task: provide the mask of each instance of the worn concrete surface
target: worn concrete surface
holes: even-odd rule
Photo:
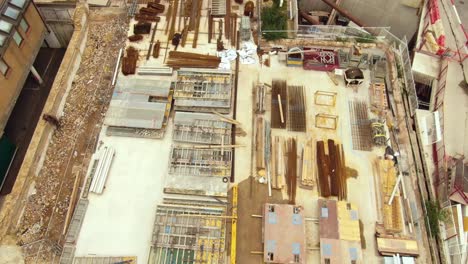
[[[375,224],[379,219],[377,200],[379,193],[374,182],[373,165],[374,160],[383,153],[383,149],[377,149],[373,152],[356,151],[352,149],[348,100],[354,98],[367,100],[369,77],[369,71],[365,72],[366,80],[356,94],[350,89],[345,87],[343,79],[339,78],[339,85],[335,86],[325,72],[306,71],[301,68],[287,67],[277,61],[276,56],[271,56],[271,68],[263,66],[263,68],[241,65],[238,92],[238,108],[237,119],[243,123],[249,122],[248,118],[252,111],[252,100],[251,96],[252,84],[258,76],[259,82],[270,84],[273,78],[286,79],[289,85],[303,85],[305,90],[307,117],[307,133],[289,132],[285,130],[273,129],[271,134],[285,137],[296,137],[298,144],[298,152],[301,153],[303,145],[308,138],[319,140],[333,139],[338,143],[343,143],[347,166],[357,170],[359,177],[348,179],[348,200],[358,206],[359,216],[363,223],[366,248],[363,252],[364,259],[370,263],[378,263],[382,258],[377,254],[375,240]],[[318,218],[317,200],[319,198],[316,187],[311,190],[302,188],[298,186],[296,200],[296,204],[304,206],[305,217],[312,218]],[[251,158],[249,150],[242,148],[237,151],[242,154],[236,155],[236,182],[245,182],[250,174],[250,163],[255,161]],[[312,223],[306,223],[307,247],[312,248],[306,252],[307,258],[306,263],[316,263],[319,259],[319,251],[312,249],[318,245],[318,226]],[[335,114],[339,116],[339,123],[336,131],[320,129],[315,127],[315,117],[316,113],[324,113]],[[338,92],[336,107],[315,106],[314,101],[314,94],[316,90]],[[251,140],[251,128],[248,128],[248,136],[244,139],[237,140],[248,145]],[[252,259],[247,263],[259,263],[260,259],[251,255]],[[257,192],[260,188],[258,183],[253,183],[253,193]],[[250,198],[256,201],[262,201],[266,198],[255,196],[257,198]],[[282,199],[287,199],[287,195],[283,189]],[[270,114],[267,110],[264,118],[269,119]],[[278,194],[276,190],[274,200],[279,199]],[[302,169],[299,160],[298,171]],[[246,254],[242,250],[237,254]],[[265,101],[268,109],[269,101]]]
[[[21,251],[21,247],[17,246],[12,246],[7,245],[3,246],[0,246],[0,264],[23,264],[25,263],[22,250]]]
[[[79,237],[76,246],[75,256],[95,255],[100,256],[137,256],[138,263],[145,263],[148,257],[153,227],[156,205],[162,201],[164,183],[170,150],[170,133],[162,140],[157,140],[137,138],[115,137],[108,137],[102,134],[100,138],[104,144],[115,148],[115,156],[108,176],[103,194],[99,195],[90,192],[89,199],[90,201]]]

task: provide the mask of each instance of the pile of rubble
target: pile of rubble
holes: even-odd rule
[[[89,144],[91,140],[96,141],[97,128],[102,124],[102,120],[112,94],[111,81],[119,50],[123,46],[126,39],[127,25],[125,13],[112,14],[98,15],[99,10],[91,14],[88,36],[80,67],[67,97],[63,115],[59,118],[59,122],[48,147],[43,167],[35,181],[35,187],[29,197],[17,233],[20,245],[26,245],[42,239],[50,240],[59,245],[61,245],[65,219],[70,203],[70,198],[77,174],[82,179],[87,170],[86,158],[93,151]],[[82,173],[76,174],[76,168]]]

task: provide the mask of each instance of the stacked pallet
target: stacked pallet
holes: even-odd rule
[[[328,156],[325,152],[325,141],[317,141],[317,162],[319,189],[321,196],[325,197],[334,196],[341,200],[346,200],[347,196],[347,179],[345,162],[344,153],[342,145],[336,143],[332,140],[327,140]]]
[[[209,55],[205,55],[196,53],[184,52],[174,51],[170,51],[168,59],[166,65],[177,68],[217,68],[222,60],[218,57]]]
[[[160,21],[160,17],[158,15],[164,12],[165,8],[165,6],[164,5],[159,3],[159,0],[156,1],[147,3],[147,7],[144,7],[140,8],[139,13],[135,15],[135,20],[139,21],[140,22],[158,22]]]
[[[125,75],[135,74],[138,58],[139,57],[138,50],[131,46],[126,49],[126,55],[122,60],[122,73]]]
[[[400,233],[403,231],[401,209],[401,204],[400,197],[398,191],[396,193],[390,205],[388,203],[393,192],[394,187],[397,182],[397,172],[393,161],[389,160],[379,160],[379,174],[381,182],[382,193],[384,226],[385,230],[389,233]]]

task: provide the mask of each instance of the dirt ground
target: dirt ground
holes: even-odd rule
[[[108,12],[92,11],[90,17],[90,23],[87,42],[80,66],[67,98],[63,114],[60,118],[59,126],[53,135],[47,151],[43,167],[35,180],[35,184],[24,210],[17,232],[18,244],[24,246],[26,262],[43,263],[53,263],[59,259],[57,255],[63,241],[65,219],[70,205],[70,199],[74,186],[80,186],[86,172],[90,156],[94,150],[102,122],[103,117],[112,94],[111,81],[118,53],[126,38],[127,26],[125,10],[109,8]]]

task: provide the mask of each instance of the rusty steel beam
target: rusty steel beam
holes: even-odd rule
[[[318,20],[311,16],[307,13],[301,10],[299,10],[299,12],[300,16],[304,18],[306,20],[313,25],[318,25],[320,24],[319,20]]]
[[[347,11],[330,0],[321,0],[324,2],[328,5],[334,9],[342,15],[348,18],[359,26],[362,27],[366,27],[366,25],[359,19],[355,17]]]

